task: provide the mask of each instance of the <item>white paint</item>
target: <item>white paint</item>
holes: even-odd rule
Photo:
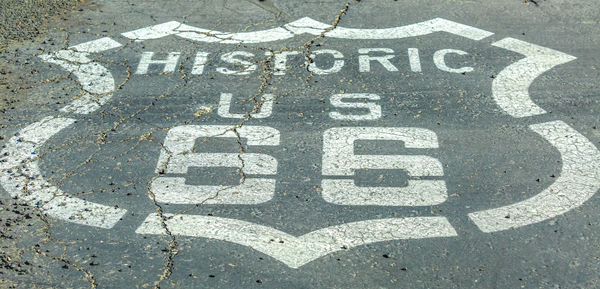
[[[258,112],[255,112],[247,114],[236,114],[230,112],[232,99],[232,94],[228,93],[221,93],[219,105],[218,110],[218,115],[224,118],[232,118],[243,119],[248,116],[252,118],[260,119],[269,117],[272,113],[273,109],[273,104],[275,96],[271,94],[265,94],[261,96],[262,103]]]
[[[446,219],[441,217],[373,220],[340,225],[319,230],[297,238],[270,228],[241,221],[212,217],[183,215],[168,220],[168,226],[174,234],[215,238],[253,247],[277,258],[294,268],[339,248],[335,242],[346,239],[344,247],[385,240],[450,236],[457,235]],[[529,126],[558,149],[562,156],[563,170],[557,181],[541,193],[527,200],[503,207],[469,214],[470,218],[486,233],[533,224],[562,214],[579,206],[593,195],[600,187],[600,152],[583,136],[563,122],[556,121]],[[49,215],[67,221],[110,229],[125,214],[125,210],[105,206],[70,197],[44,180],[39,169],[35,152],[48,139],[72,123],[73,119],[48,117],[23,129],[6,143],[0,162],[0,183],[7,192],[36,206]],[[528,88],[536,77],[557,65],[572,61],[575,57],[557,51],[506,37],[492,45],[523,54],[525,58],[508,66],[493,81],[493,98],[504,111],[515,118],[546,113],[529,98]],[[114,89],[114,79],[107,69],[89,59],[89,54],[120,47],[119,43],[109,38],[102,38],[39,57],[50,63],[57,64],[75,75],[86,93],[63,108],[62,112],[87,113],[96,110],[110,98]],[[307,18],[303,18],[278,28],[261,31],[238,33],[222,33],[193,27],[174,21],[124,33],[125,37],[137,40],[155,39],[171,35],[176,35],[196,41],[227,43],[256,43],[286,39],[305,33],[320,35],[332,26]],[[353,29],[338,27],[325,33],[325,37],[336,37],[350,39],[395,39],[418,36],[443,31],[475,40],[483,39],[492,33],[436,17],[436,19],[395,28],[375,29]],[[279,133],[275,130],[261,132],[245,126],[237,131],[246,130],[249,145],[279,145]],[[137,232],[159,234],[164,233],[157,215],[150,215]],[[426,135],[416,142],[400,133],[407,146],[437,147],[437,141]],[[212,137],[235,137],[235,133],[227,126],[212,126],[211,133],[219,132]],[[412,71],[421,71],[418,50],[409,48],[409,58]],[[437,166],[412,167],[412,171],[424,171],[434,174],[443,174]],[[272,242],[270,235],[292,240],[284,242],[289,248],[278,249],[272,246],[283,246]],[[363,190],[351,193],[363,199],[359,203],[371,202]],[[345,138],[346,148],[354,140]],[[346,195],[333,198],[347,198],[342,202],[351,202]],[[265,184],[263,179],[257,179],[257,185]],[[437,65],[446,63],[438,57]],[[383,139],[397,139],[395,135]],[[198,73],[203,62],[198,62]],[[342,175],[348,175],[347,171],[342,169]],[[261,139],[252,137],[263,135]]]
[[[394,28],[372,29],[365,29],[345,28],[339,26],[325,34],[326,37],[352,39],[398,39],[425,35],[436,32],[446,32],[468,38],[474,40],[480,40],[493,34],[493,33],[440,18],[436,18],[431,20],[409,25]]]
[[[213,43],[226,44],[255,43],[260,43],[287,39],[293,37],[293,34],[289,31],[281,27],[258,31],[233,33],[229,33],[204,29],[183,24],[178,28],[172,32],[178,36],[192,41]]]
[[[198,75],[203,74],[205,66],[208,61],[208,57],[209,53],[205,52],[197,52],[194,62],[191,72],[192,75]]]
[[[0,168],[3,170],[9,169],[13,167],[18,167],[25,163],[29,163],[35,161],[37,158],[36,149],[40,146],[55,134],[74,123],[75,119],[65,118],[46,117],[40,121],[33,123],[22,129],[5,144],[6,147],[2,150]]]
[[[412,176],[443,176],[442,164],[433,158],[414,155],[354,155],[354,141],[359,140],[395,140],[404,142],[405,148],[439,148],[436,134],[432,131],[422,128],[386,127],[339,127],[329,129],[324,132],[323,155],[323,166],[322,171],[324,175],[339,176],[353,176],[356,169],[368,168],[375,169],[404,169]]]
[[[285,75],[288,68],[287,65],[287,57],[289,56],[293,56],[301,54],[297,51],[282,51],[277,53],[273,56],[274,68],[274,75]]]
[[[150,65],[164,65],[163,69],[163,73],[174,72],[177,66],[181,52],[170,52],[166,59],[152,59],[154,55],[154,52],[143,52],[140,60],[139,64],[135,73],[138,74],[147,74]]]
[[[136,40],[142,40],[157,39],[177,33],[176,29],[183,25],[176,21],[171,21],[164,23],[155,25],[123,33],[121,34],[125,37]]]
[[[358,50],[359,56],[359,72],[370,72],[371,68],[370,61],[376,61],[380,63],[386,70],[391,71],[399,71],[389,60],[395,57],[393,54],[394,52],[391,48],[361,48]],[[367,54],[371,52],[379,52],[388,53],[388,54],[376,56],[371,56]]]
[[[227,63],[236,65],[240,65],[244,68],[240,69],[234,70],[224,67],[219,67],[215,70],[223,74],[229,75],[233,74],[238,75],[245,75],[249,74],[257,69],[257,65],[251,62],[238,57],[240,56],[249,58],[254,57],[254,54],[244,51],[233,51],[235,52],[226,53],[221,56],[221,60]]]
[[[416,48],[408,48],[408,54],[411,71],[416,72],[420,72],[422,71],[420,58],[419,54],[419,50]]]
[[[367,109],[370,112],[367,114],[363,114],[359,115],[353,114],[343,114],[337,111],[330,112],[329,115],[331,118],[339,120],[350,120],[354,121],[367,120],[375,120],[381,118],[382,113],[381,106],[374,102],[372,102],[380,99],[379,95],[374,94],[362,93],[354,93],[350,94],[339,94],[333,95],[330,99],[331,104],[336,107],[339,108]],[[364,100],[360,102],[344,102],[343,99],[347,99]],[[372,100],[370,101],[364,101],[366,100]]]
[[[167,214],[166,226],[173,235],[208,238],[226,241],[248,247],[270,256],[292,268],[298,268],[316,259],[331,253],[367,244],[396,240],[444,237],[455,237],[457,233],[445,217],[424,217],[379,219],[348,223],[320,229],[297,237],[272,228],[240,220],[200,215],[173,215]],[[161,218],[156,214],[150,214],[135,232],[141,234],[166,234],[161,222]]]
[[[61,109],[62,112],[83,114],[87,114],[96,110],[102,105],[112,98],[112,94],[115,85],[114,80],[110,71],[100,64],[92,61],[88,57],[88,52],[80,52],[69,50],[62,50],[55,53],[40,55],[39,57],[47,62],[59,65],[64,69],[73,74],[77,79],[83,91],[82,95]],[[92,41],[85,43],[81,46],[75,46],[73,47],[85,51],[97,51],[103,47],[109,49],[116,46],[109,41],[105,40],[97,43]]]
[[[482,231],[488,233],[510,229],[540,222],[558,216],[578,207],[593,196],[600,188],[600,152],[589,140],[565,123],[561,121],[553,121],[528,126],[534,131],[544,138],[560,152],[561,156],[562,170],[560,175],[554,183],[540,193],[530,198],[507,206],[470,213],[469,217]]]
[[[99,94],[97,95],[112,93],[115,87],[114,80],[108,70],[98,63],[94,62],[87,58],[87,53],[68,51],[60,51],[56,53],[42,55],[38,56],[47,62],[59,65],[64,69],[76,76],[83,90],[92,94]]]
[[[127,211],[127,210],[87,201],[82,199],[66,196],[57,196],[43,206],[42,210],[51,217],[78,224],[97,227],[105,229],[110,229],[123,218]]]
[[[157,202],[173,204],[205,204],[250,205],[264,203],[272,199],[274,195],[276,182],[275,179],[261,178],[248,178],[242,183],[233,186],[213,185],[215,186],[206,185],[198,186],[185,184],[185,178],[181,177],[160,177],[153,182],[151,188],[155,195]]]
[[[157,201],[166,203],[183,204],[258,204],[268,201],[273,197],[275,190],[275,179],[249,177],[248,175],[273,175],[277,173],[277,160],[271,156],[263,154],[245,153],[200,153],[192,152],[197,138],[224,137],[237,138],[236,134],[230,127],[211,125],[198,126],[194,125],[173,127],[167,134],[156,169],[157,172],[163,171],[169,174],[186,174],[189,167],[234,167],[240,169],[246,177],[241,179],[239,184],[232,186],[186,185],[184,177],[172,177],[162,176],[157,178],[151,185],[151,189]],[[275,146],[279,144],[279,132],[273,128],[260,126],[243,126],[243,127],[235,129],[241,138],[248,138],[247,145],[264,145]]]
[[[108,229],[113,227],[126,212],[126,210],[94,203],[68,196],[57,187],[45,181],[39,169],[37,151],[48,139],[75,122],[75,119],[47,117],[24,128],[15,136],[10,139],[0,154],[0,172],[0,183],[3,187],[12,197],[16,197],[27,202],[32,206],[36,206],[44,213],[55,218],[79,224],[93,226]]]
[[[354,180],[328,179],[322,180],[322,195],[325,201],[339,205],[358,206],[372,205],[379,206],[429,206],[441,204],[447,200],[447,190],[445,181],[441,180],[408,180],[408,185],[405,187],[360,187],[355,184]]]
[[[500,108],[510,115],[517,118],[538,115],[546,113],[546,111],[535,104],[531,99],[528,91],[531,84],[538,76],[558,65],[566,63],[576,59],[576,57],[554,50],[511,38],[505,38],[492,44],[494,46],[499,47],[525,55],[526,57],[506,67],[497,75],[492,84],[492,89],[493,97]]]
[[[66,50],[61,50],[53,52],[46,54],[44,54],[37,56],[48,62],[61,65],[59,63],[51,62],[52,61],[63,61],[61,62],[67,61],[69,65],[77,66],[81,64],[88,64],[94,62],[89,57],[90,54],[86,52],[80,52],[68,49]]]
[[[140,41],[165,37],[171,35],[175,35],[193,41],[212,43],[230,44],[271,42],[288,39],[301,34],[319,35],[325,33],[325,37],[351,39],[396,39],[427,35],[436,32],[445,32],[476,40],[480,40],[494,34],[487,31],[439,18],[399,27],[378,29],[360,29],[337,27],[331,30],[331,25],[320,22],[307,17],[305,17],[279,27],[260,31],[229,33],[199,28],[173,21],[127,32],[121,34],[128,38]]]
[[[355,171],[359,169],[403,169],[410,177],[431,176],[443,176],[443,166],[437,159],[428,156],[416,155],[354,155],[354,141],[359,140],[394,140],[403,141],[407,148],[438,148],[437,136],[430,130],[419,128],[372,127],[344,127],[325,130],[323,138],[323,154],[322,173],[326,176],[353,176]],[[322,179],[322,196],[328,202],[343,205],[413,206],[435,205],[444,202],[448,196],[444,181],[428,180],[410,180],[408,187],[357,187],[353,180]]]
[[[297,20],[282,26],[293,34],[289,37],[293,37],[295,35],[309,34],[317,36],[321,34],[332,27],[331,25],[321,22],[315,20],[309,17],[304,17]]]
[[[9,140],[0,154],[4,156],[0,164],[0,184],[11,195],[27,202],[32,206],[36,206],[45,214],[51,217],[78,224],[110,229],[124,216],[126,210],[103,205],[69,196],[57,187],[44,180],[38,164],[37,150],[50,138],[73,123],[74,119],[66,118],[46,117],[40,121],[30,124]],[[118,42],[106,37],[73,46],[67,50],[63,50],[38,56],[43,60],[60,66],[75,76],[84,91],[82,95],[61,109],[62,112],[85,114],[95,111],[112,97],[112,93],[114,89],[114,80],[111,73],[100,64],[88,58],[89,53],[96,53],[122,46]]]
[[[317,50],[310,54],[309,58],[313,60],[312,62],[308,64],[308,69],[309,71],[319,75],[325,75],[335,73],[340,71],[344,65],[344,60],[342,60],[344,57],[342,53],[336,50],[326,49],[321,50]],[[316,56],[322,54],[331,54],[335,60],[331,68],[326,69],[318,68],[314,60]]]
[[[437,68],[443,71],[454,73],[464,73],[474,71],[473,67],[469,67],[453,68],[448,67],[445,61],[445,56],[450,53],[461,55],[468,55],[468,53],[464,51],[455,49],[443,49],[435,52],[433,56],[433,61]]]
[[[90,64],[87,53],[96,53],[120,47],[123,45],[107,37],[106,37],[72,46],[69,48],[78,52],[67,52],[60,53],[54,56],[60,55],[59,59],[48,56],[41,57],[49,62],[57,64],[76,75],[81,86],[85,91],[82,95],[72,101],[59,111],[69,113],[88,114],[95,111],[111,99],[113,95],[112,92],[114,88],[114,80],[111,73],[101,65],[97,63]],[[81,65],[93,65],[87,68],[82,68]],[[84,63],[79,65],[75,63]]]
[[[165,172],[172,174],[187,174],[190,167],[232,167],[243,168],[245,174],[250,174],[273,175],[277,173],[277,160],[271,156],[262,154],[248,153],[239,154],[223,153],[192,153],[188,151],[175,155],[170,158]],[[179,139],[177,141],[188,141]]]
[[[88,114],[97,110],[109,100],[112,98],[112,94],[103,95],[91,94],[85,91],[82,95],[65,106],[59,111],[69,113]]]
[[[156,173],[160,172],[162,168],[166,168],[170,157],[175,155],[188,153],[193,150],[194,145],[196,138],[222,137],[227,138],[238,138],[233,129],[233,127],[224,125],[186,125],[175,127],[170,129],[165,139],[163,146],[169,150],[168,152],[162,148],[157,167]],[[275,146],[279,145],[280,135],[279,131],[270,127],[260,126],[248,126],[246,125],[236,129],[241,138],[247,138],[247,144],[251,146]]]
[[[69,47],[69,49],[79,52],[96,53],[116,48],[123,46],[119,42],[107,37],[103,37],[105,38],[100,38],[95,40],[86,42],[76,45]]]

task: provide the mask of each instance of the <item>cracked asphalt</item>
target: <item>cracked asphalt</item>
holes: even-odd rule
[[[2,146],[0,188],[0,288],[600,288],[600,199],[596,193],[600,166],[596,151],[600,147],[599,84],[600,5],[560,0],[534,1],[252,1],[99,1],[3,2],[1,15],[0,96],[0,142]],[[28,135],[27,129],[51,118],[74,121],[40,143],[49,127]],[[516,87],[531,78],[525,91],[542,113],[515,117],[508,108],[529,108]],[[105,51],[83,54],[72,46],[107,37],[118,43]],[[53,208],[45,206],[64,195],[87,201],[80,212],[62,218],[60,212],[69,208],[67,200]],[[470,214],[517,204],[526,204],[500,216],[501,220],[479,222]],[[524,68],[505,70],[529,53],[550,53],[539,46],[563,53],[547,58],[536,54]],[[122,213],[110,227],[91,202]],[[102,91],[100,81],[83,82],[86,74],[112,78],[110,90]],[[171,35],[158,28],[128,37],[127,32],[169,22]],[[522,53],[516,48],[523,43],[497,44],[508,37],[538,46]],[[42,57],[66,49],[62,67]],[[31,144],[34,148],[21,162],[15,148]],[[77,112],[63,107],[90,98]],[[97,74],[82,57],[107,69]],[[423,23],[400,31],[374,30]],[[436,23],[452,29],[429,33]],[[52,196],[39,201],[32,197],[49,191]],[[336,100],[336,94],[357,99]],[[231,103],[223,100],[224,93],[231,95]],[[510,93],[504,102],[501,89]],[[144,69],[144,56],[151,61]],[[352,173],[335,173],[350,168]]]

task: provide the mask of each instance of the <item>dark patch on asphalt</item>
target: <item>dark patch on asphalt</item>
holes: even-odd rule
[[[531,3],[535,5],[535,6],[539,6],[539,5],[538,1],[542,1],[540,0],[523,0],[523,3],[527,3],[525,4]]]

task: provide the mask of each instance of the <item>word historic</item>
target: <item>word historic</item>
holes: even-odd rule
[[[304,58],[304,66],[309,71],[318,75],[333,74],[339,72],[344,68],[346,63],[344,54],[337,50],[329,49],[313,50],[307,57],[300,51],[282,51],[275,53],[268,51],[264,54],[270,60],[274,75],[285,75],[289,68],[288,61],[294,57]],[[244,51],[227,52],[209,60],[210,53],[199,51],[195,56],[191,71],[191,75],[199,75],[204,73],[208,64],[214,61],[216,72],[226,75],[247,75],[256,71],[258,66],[255,53]],[[385,71],[392,72],[399,71],[398,66],[405,65],[413,72],[422,72],[421,57],[417,48],[408,48],[406,52],[407,62],[397,61],[395,51],[390,48],[358,48],[358,72],[370,72],[375,65],[381,66]],[[157,57],[154,52],[142,52],[135,74],[146,74],[162,65],[162,73],[174,72],[179,65],[181,52],[170,52],[162,57]],[[439,70],[454,73],[464,73],[475,70],[471,66],[451,67],[446,62],[446,58],[458,58],[469,53],[456,49],[442,49],[433,53],[433,63]]]

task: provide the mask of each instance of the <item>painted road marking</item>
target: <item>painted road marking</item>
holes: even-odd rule
[[[192,75],[198,75],[203,73],[204,72],[204,68],[208,61],[208,57],[209,53],[199,51],[201,52],[197,52],[194,62],[191,72]]]
[[[331,253],[366,244],[393,240],[450,237],[458,236],[456,232],[445,217],[421,217],[378,219],[347,223],[317,230],[297,237],[272,228],[240,220],[210,216],[194,215],[176,215],[166,214],[166,224],[172,234],[186,236],[216,239],[239,244],[253,249],[275,258],[292,268],[298,268],[316,259]],[[135,232],[141,234],[166,234],[160,218],[158,214],[150,214]]]
[[[217,111],[218,115],[224,118],[232,118],[243,119],[247,117],[258,119],[266,118],[272,115],[273,108],[273,104],[275,96],[271,94],[266,94],[262,95],[260,100],[261,104],[259,111],[254,112],[254,111],[248,114],[239,114],[231,113],[232,94],[228,93],[221,93],[218,110]]]
[[[44,180],[40,171],[37,158],[37,150],[49,139],[61,130],[69,127],[76,119],[57,117],[47,117],[39,121],[31,124],[21,130],[7,142],[6,147],[0,152],[3,156],[0,163],[0,184],[10,194],[26,201],[31,205],[40,208],[40,211],[51,217],[78,224],[110,229],[126,214],[127,210],[103,205],[68,196],[68,194]],[[47,62],[57,64],[77,77],[79,84],[84,91],[83,95],[62,108],[61,112],[80,114],[88,114],[98,109],[111,98],[114,90],[114,80],[111,73],[99,63],[94,62],[88,58],[89,53],[95,53],[120,47],[119,43],[109,38],[102,38],[73,46],[68,49],[39,56]]]
[[[419,54],[419,50],[416,48],[408,48],[409,64],[410,62],[411,71],[416,72],[420,72],[422,71],[420,58]]]
[[[318,75],[325,75],[339,72],[344,65],[345,61],[343,60],[344,56],[341,52],[331,49],[323,49],[319,50],[315,50],[310,54],[309,59],[315,59],[318,55],[325,54],[329,54],[333,57],[334,61],[332,67],[328,68],[324,68],[318,67],[316,62],[313,61],[308,63],[308,71],[312,72]]]
[[[492,82],[492,89],[493,97],[499,107],[512,116],[517,118],[538,115],[546,113],[546,111],[539,107],[531,100],[528,90],[532,82],[540,75],[558,65],[566,63],[577,58],[558,51],[532,44],[519,40],[511,38],[506,38],[491,44],[494,46],[499,47],[525,55],[525,58],[510,65],[501,71]]]
[[[92,53],[96,53],[116,48],[123,46],[118,42],[108,37],[104,37],[99,39],[83,43],[69,47],[69,49],[79,52]]]
[[[434,62],[438,69],[448,72],[455,73],[464,73],[474,71],[473,67],[468,67],[454,68],[448,67],[445,61],[445,58],[447,54],[467,55],[468,53],[464,51],[455,49],[443,49],[435,52],[433,56]]]
[[[98,40],[84,43],[70,48],[74,50],[61,50],[55,53],[40,55],[40,58],[47,62],[59,65],[64,69],[72,73],[77,78],[82,90],[84,91],[82,95],[61,109],[62,112],[70,113],[87,114],[95,111],[111,99],[115,85],[114,80],[110,71],[98,63],[88,58],[90,52],[98,52],[104,49],[112,49],[120,46],[117,42],[108,38],[102,38]]]
[[[487,233],[519,227],[540,222],[558,216],[578,207],[594,195],[600,188],[600,151],[582,135],[562,121],[555,121],[531,125],[531,129],[540,135],[556,148],[561,154],[562,172],[555,182],[540,193],[526,200],[506,206],[493,209],[470,213],[468,217],[483,231]]]
[[[443,165],[436,159],[428,156],[418,155],[355,155],[354,150],[354,143],[358,140],[392,140],[403,141],[406,148],[439,148],[436,134],[429,130],[421,128],[383,127],[345,127],[343,128],[332,128],[325,131],[323,139],[323,155],[322,172],[324,176],[353,176],[355,171],[359,169],[401,169],[406,171],[410,177],[435,176],[443,176]],[[368,205],[391,206],[423,206],[440,204],[447,199],[446,185],[444,181],[434,180],[409,180],[407,187],[359,187],[355,185],[354,180],[326,179],[322,179],[322,195],[325,201],[341,205]]]
[[[40,121],[32,124],[21,130],[18,135],[11,138],[6,144],[6,148],[1,151],[3,156],[0,163],[0,182],[5,190],[12,196],[26,201],[31,205],[39,208],[43,212],[52,217],[79,224],[99,227],[108,229],[113,227],[126,212],[126,210],[89,202],[78,198],[70,197],[56,186],[52,185],[43,179],[38,163],[37,149],[53,135],[74,123],[76,119],[48,117]]]
[[[287,61],[289,56],[300,57],[304,58],[304,69],[319,75],[335,74],[347,69],[346,62],[346,56],[340,51],[333,49],[313,50],[308,57],[301,55],[301,51],[283,51],[273,56],[273,75],[285,75],[288,70]],[[217,57],[209,58],[210,53],[202,51],[197,52],[192,65],[191,74],[196,75],[204,74],[206,65],[211,63],[220,65],[224,64],[228,66],[217,66],[213,70],[221,74],[235,76],[252,74],[257,72],[257,56],[253,53],[247,51],[238,50],[224,53]],[[180,67],[181,52],[175,51],[170,52],[163,58],[154,57],[155,53],[151,51],[141,53],[135,74],[149,74],[158,73],[164,74],[173,73]],[[381,66],[388,72],[399,74],[399,69],[390,61],[397,56],[392,48],[358,48],[358,72],[367,73],[372,71],[371,66]],[[454,49],[441,49],[433,53],[433,65],[440,70],[451,73],[462,73],[470,72],[475,69],[469,66],[454,68],[448,66],[445,59],[447,54],[468,55],[465,51]],[[412,72],[422,72],[421,61],[418,48],[407,48],[407,62]],[[322,59],[334,59],[333,64],[329,67],[323,67]],[[264,56],[271,56],[272,52],[267,51]],[[262,59],[271,61],[268,57]],[[402,65],[399,60],[395,63]],[[159,66],[163,69],[159,73]],[[320,55],[325,55],[321,59]]]
[[[392,54],[395,52],[390,48],[361,48],[358,50],[359,56],[359,72],[367,72],[371,71],[371,61],[377,61],[381,65],[388,71],[398,71],[398,69],[389,61],[396,56]],[[384,53],[388,54],[375,56],[368,54],[371,52],[375,52],[379,54]]]
[[[288,56],[293,56],[302,54],[299,52],[301,51],[281,51],[281,52],[274,55],[274,61],[273,59],[274,64],[273,67],[274,71],[273,75],[285,75],[288,68],[286,64],[287,64],[287,60]],[[269,56],[273,55],[273,53],[269,51],[268,51],[264,53],[266,54],[264,55]]]
[[[136,74],[147,74],[150,65],[164,65],[163,72],[171,72],[175,70],[177,66],[178,61],[180,57],[180,52],[170,52],[166,59],[153,59],[154,52],[143,52],[139,63],[137,67]]]
[[[381,99],[380,95],[368,93],[347,93],[343,94],[336,94],[330,97],[330,101],[331,105],[337,108],[364,109],[369,110],[368,114],[358,114],[341,113],[338,111],[333,111],[328,114],[332,119],[341,120],[359,121],[364,120],[375,120],[381,118],[382,114],[381,106],[372,101],[376,101]],[[343,100],[363,100],[360,102],[346,102]],[[364,101],[369,99],[370,101]]]
[[[275,193],[276,179],[249,177],[253,175],[275,175],[277,171],[277,160],[271,156],[264,154],[242,153],[202,153],[192,152],[197,139],[202,139],[211,137],[246,138],[248,145],[275,146],[279,145],[279,131],[270,127],[260,126],[245,126],[237,128],[215,125],[186,125],[170,129],[166,136],[156,169],[157,174],[186,174],[189,167],[234,167],[240,170],[241,178],[239,184],[231,186],[213,185],[186,185],[184,177],[176,177],[160,176],[152,182],[150,190],[153,192],[153,196],[158,202],[178,204],[259,204],[271,200]]]
[[[374,29],[360,29],[337,27],[333,30],[331,25],[314,20],[308,17],[304,17],[281,27],[261,31],[232,33],[227,33],[205,29],[195,27],[175,21],[168,22],[128,32],[121,34],[127,38],[140,41],[152,39],[157,39],[171,35],[175,35],[192,41],[227,44],[254,43],[270,42],[288,39],[301,34],[321,35],[323,32],[325,37],[348,39],[396,39],[421,36],[437,32],[446,32],[474,40],[480,40],[494,34],[487,31],[440,18],[429,20],[414,24],[392,28]]]
[[[423,217],[368,220],[337,225],[317,230],[298,237],[261,225],[233,219],[194,215],[166,215],[166,225],[173,234],[218,239],[247,246],[271,256],[294,268],[332,252],[370,243],[393,240],[458,236],[445,217]],[[561,153],[563,168],[556,182],[536,196],[509,206],[469,213],[471,219],[485,233],[515,228],[547,220],[580,206],[600,189],[600,153],[590,141],[561,120],[528,126],[544,138]],[[0,184],[10,194],[28,202],[50,216],[74,223],[110,229],[124,216],[126,210],[89,202],[72,197],[44,180],[35,154],[52,136],[71,126],[75,119],[62,117],[47,117],[26,127],[7,142],[0,160]],[[226,33],[197,28],[174,21],[123,33],[125,37],[140,41],[174,35],[192,40],[225,44],[256,43],[286,39],[305,33],[343,39],[395,39],[425,35],[436,32],[445,32],[476,40],[491,36],[490,32],[439,18],[394,28],[374,29],[334,28],[306,17],[280,27],[261,31],[237,33]],[[207,166],[220,165],[239,167],[244,163],[244,169],[272,175],[276,173],[276,160],[268,155],[245,154],[243,161],[228,155],[194,155],[190,158],[179,157],[184,152],[190,153],[194,138],[203,137],[246,137],[248,145],[279,145],[279,131],[265,128],[218,126],[183,126],[178,137],[165,140],[165,146],[159,158],[157,169],[182,173],[191,165]],[[526,56],[502,70],[492,82],[493,98],[503,111],[516,118],[546,113],[529,98],[528,89],[536,77],[558,65],[576,58],[567,54],[511,38],[506,38],[491,44]],[[99,63],[90,59],[90,54],[120,47],[119,43],[109,38],[101,38],[52,53],[40,56],[43,60],[60,66],[76,76],[84,94],[61,109],[62,113],[87,114],[95,111],[111,99],[116,85],[111,73]],[[352,128],[360,133],[325,137],[354,157],[351,144],[357,139],[403,139],[406,147],[437,148],[437,139],[434,132],[412,128]],[[381,166],[374,156],[363,156],[373,167],[400,168],[408,171],[410,175],[443,176],[443,170],[438,160],[425,156],[394,156],[395,162],[386,162]],[[172,194],[166,187],[181,185],[181,180],[157,178],[156,185],[163,185],[164,201],[194,203],[206,196],[205,191],[186,187],[176,189],[184,194]],[[412,201],[401,200],[407,205],[444,202],[446,195],[445,186],[436,180],[426,189],[411,195],[409,191],[399,192]],[[351,176],[357,167],[351,162],[340,162],[342,167],[328,166],[341,158],[328,144],[324,144],[323,174]],[[164,234],[161,217],[151,213],[136,232],[142,234]],[[245,73],[256,69],[243,58],[250,55],[237,53],[225,57],[229,63],[246,65]],[[201,75],[209,53],[199,52],[194,63],[195,72]],[[412,71],[421,71],[418,50],[409,50],[409,60]],[[270,184],[261,180],[250,189],[266,199],[273,197],[262,186]],[[337,55],[338,65],[328,68],[313,66],[312,70],[327,73],[335,71],[343,60]],[[354,202],[362,204],[373,200],[361,191],[347,190],[363,199]],[[263,107],[264,111],[250,113],[249,117],[270,116],[273,110]],[[368,102],[369,117],[378,117],[377,107]],[[344,109],[346,103],[334,97],[331,104]],[[375,60],[389,70],[388,56]],[[239,118],[228,109],[219,115]],[[339,201],[345,195],[338,192],[330,199]],[[438,53],[438,68],[443,62],[443,51]],[[391,188],[385,188],[381,193],[389,198]],[[335,50],[320,50],[336,57]],[[285,61],[275,69],[285,70]],[[266,168],[251,167],[259,164],[267,164]],[[246,178],[245,183],[252,182],[252,178]],[[148,66],[154,61],[150,55]],[[438,195],[427,195],[437,190]]]
[[[247,59],[254,57],[253,53],[245,51],[234,51],[223,54],[220,58],[223,62],[240,66],[243,68],[237,69],[232,69],[225,67],[217,67],[216,70],[218,72],[227,75],[247,75],[254,71],[256,71],[258,66],[254,63]]]

